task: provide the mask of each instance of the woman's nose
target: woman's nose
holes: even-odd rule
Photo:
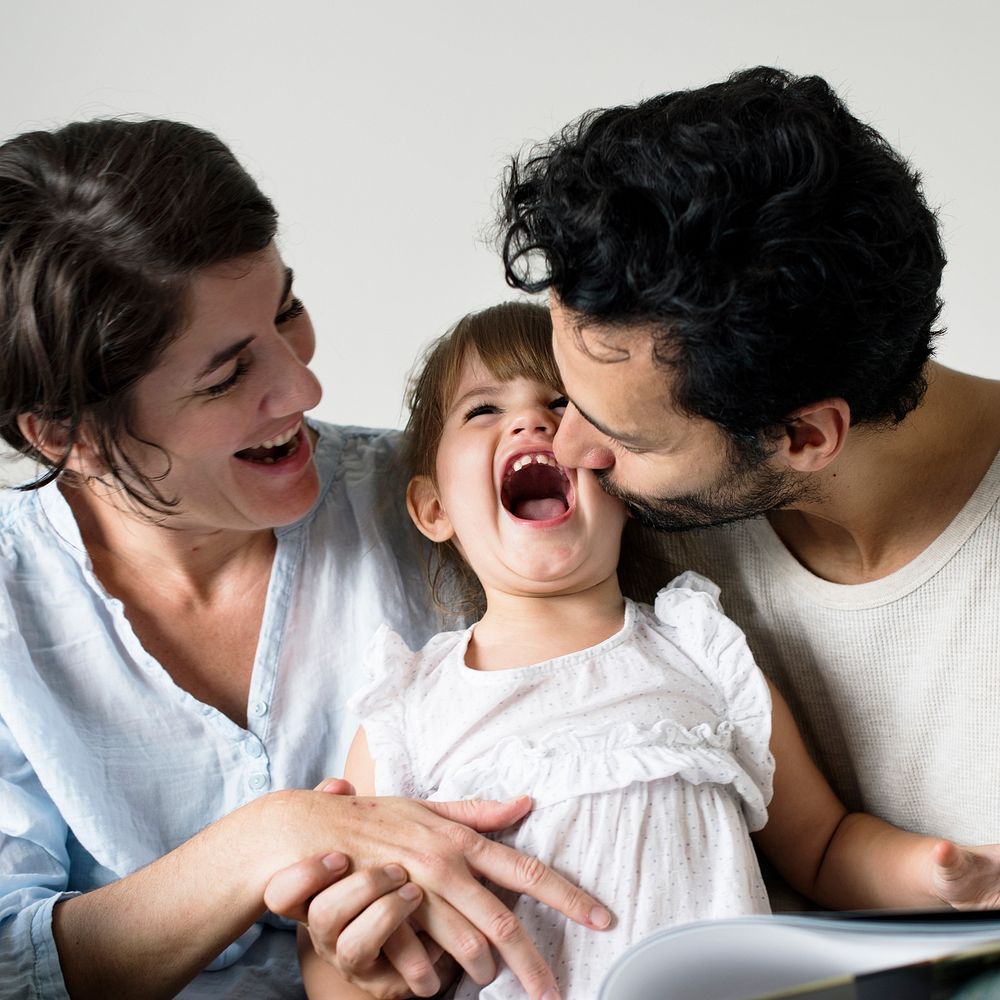
[[[292,345],[285,343],[284,348],[280,349],[272,371],[263,405],[269,412],[279,415],[311,410],[319,403],[322,397],[322,387],[317,377],[306,364]]]

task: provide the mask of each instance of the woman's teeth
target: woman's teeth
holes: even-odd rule
[[[236,453],[236,457],[243,460],[264,464],[272,464],[290,457],[296,453],[299,447],[297,437],[302,425],[301,419],[294,427],[283,433],[252,447],[244,449]]]
[[[282,434],[274,438],[266,440],[257,445],[258,448],[274,448],[285,444],[296,436],[301,426],[301,420],[294,427]]]

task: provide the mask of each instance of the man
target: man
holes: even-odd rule
[[[975,844],[1000,841],[1000,656],[1000,581],[995,567],[1000,544],[1000,384],[948,370],[931,360],[943,256],[935,217],[923,200],[918,177],[875,131],[852,117],[823,80],[758,67],[714,85],[588,115],[510,169],[504,188],[504,257],[509,283],[525,291],[549,291],[557,359],[571,400],[554,445],[561,463],[597,469],[607,491],[624,498],[637,518],[668,533],[660,542],[673,569],[694,568],[718,582],[726,610],[745,630],[761,665],[785,694],[814,752],[843,801],[908,829]]]

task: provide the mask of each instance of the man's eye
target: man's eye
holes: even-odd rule
[[[628,454],[639,455],[646,453],[648,449],[627,445],[614,438],[609,437],[608,440],[612,450]]]
[[[569,399],[565,396],[560,396],[554,400],[549,404],[549,408],[554,410],[557,409],[565,409],[569,404]]]
[[[288,306],[277,315],[275,319],[275,324],[279,326],[303,314],[305,308],[303,302],[296,297],[293,297]]]

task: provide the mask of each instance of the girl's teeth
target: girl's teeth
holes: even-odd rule
[[[510,470],[511,474],[520,470],[526,466],[533,463],[538,464],[558,466],[558,463],[547,455],[542,453],[536,453],[536,454],[521,456],[512,463]]]

